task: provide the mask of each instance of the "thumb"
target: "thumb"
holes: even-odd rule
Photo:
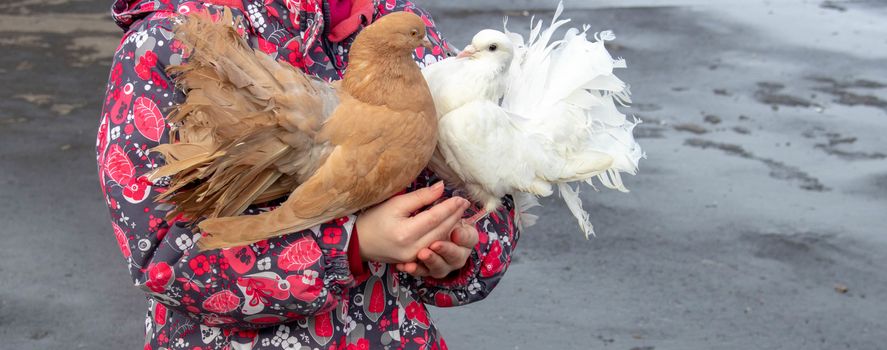
[[[465,248],[473,248],[478,243],[479,239],[479,234],[475,226],[469,222],[463,220],[460,224],[456,226],[451,235],[451,241],[456,244]]]
[[[432,204],[442,196],[444,191],[444,185],[443,181],[440,181],[431,186],[398,196],[392,199],[392,203],[395,208],[403,214],[408,215],[424,207]]]

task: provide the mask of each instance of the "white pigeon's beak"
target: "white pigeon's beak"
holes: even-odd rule
[[[462,58],[469,57],[473,55],[477,52],[476,48],[471,45],[467,45],[457,56],[457,58]]]
[[[430,41],[427,36],[422,40],[422,46],[428,49],[433,49],[434,47],[432,43]]]

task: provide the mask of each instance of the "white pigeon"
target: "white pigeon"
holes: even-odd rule
[[[550,196],[555,185],[586,236],[594,233],[588,214],[582,208],[582,201],[570,183],[585,182],[593,186],[592,179],[596,177],[604,186],[626,192],[620,173],[636,174],[639,159],[645,156],[631,133],[639,120],[630,121],[616,107],[630,102],[628,86],[613,74],[614,68],[626,68],[624,60],[611,58],[603,43],[614,38],[611,31],[596,33],[589,41],[588,26],[568,29],[561,40],[553,40],[554,32],[570,20],[557,20],[564,8],[560,3],[550,26],[543,30],[542,21],[534,22],[527,42],[518,34],[487,29],[476,34],[469,45],[459,55],[428,66],[422,70],[433,96],[439,119],[438,153],[430,167],[466,190],[469,197],[483,206],[476,219],[500,206],[502,196],[514,194],[518,215],[537,204],[536,196]],[[518,222],[528,227],[534,220],[529,215],[519,215]]]

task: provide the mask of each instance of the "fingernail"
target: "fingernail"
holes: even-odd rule
[[[432,188],[436,190],[442,188],[444,186],[444,182],[443,181],[439,181],[433,185]]]

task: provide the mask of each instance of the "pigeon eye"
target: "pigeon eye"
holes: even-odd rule
[[[418,30],[414,29],[412,31],[411,29],[410,35],[414,37],[418,35]]]
[[[498,47],[496,44],[492,44],[488,47],[489,51],[496,51]]]

